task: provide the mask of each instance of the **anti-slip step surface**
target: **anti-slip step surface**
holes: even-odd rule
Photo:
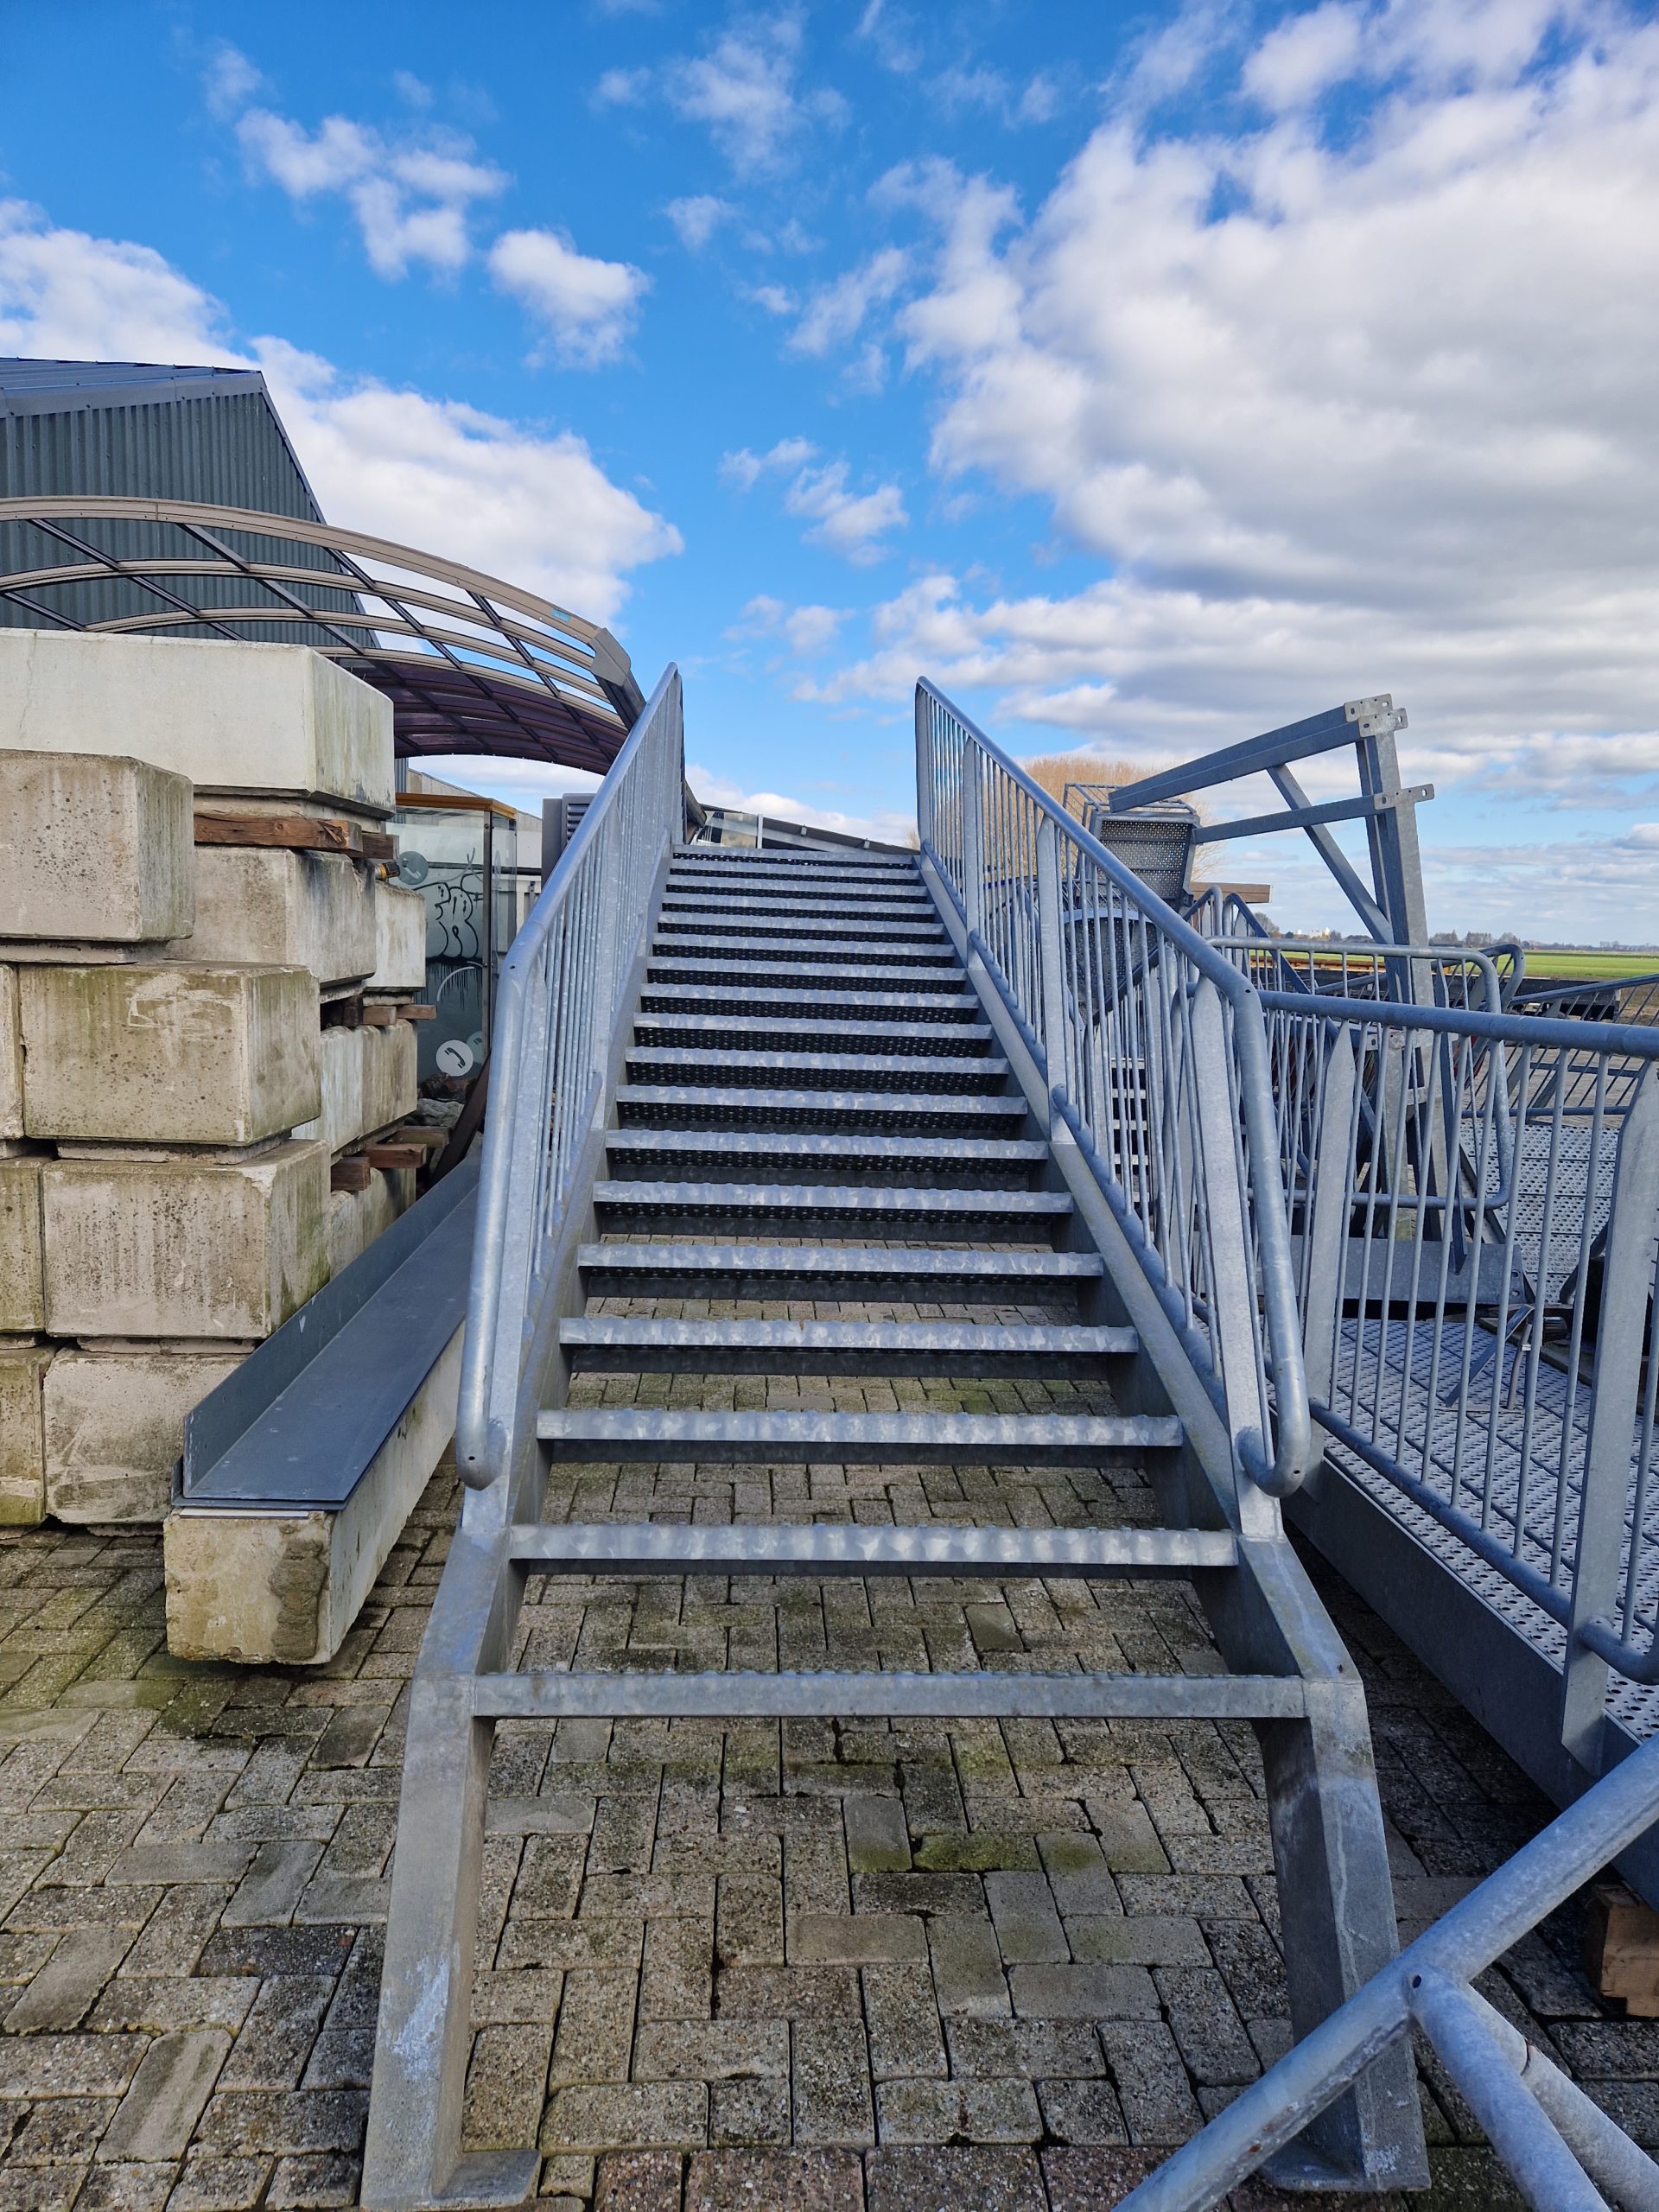
[[[953,1135],[861,1134],[850,1131],[725,1130],[664,1127],[613,1128],[606,1140],[611,1176],[658,1179],[670,1168],[703,1175],[716,1166],[730,1177],[757,1180],[773,1176],[798,1182],[871,1185],[925,1181],[936,1187],[1027,1188],[1046,1163],[1047,1144],[1037,1139]]]
[[[807,1222],[840,1236],[932,1234],[960,1239],[968,1236],[1032,1243],[1046,1238],[1068,1220],[1074,1210],[1069,1196],[1048,1192],[945,1190],[895,1187],[875,1190],[815,1185],[665,1182],[607,1179],[594,1188],[594,1204],[603,1224],[645,1229],[657,1225]]]
[[[1128,1328],[1027,1324],[896,1323],[582,1316],[561,1324],[561,1344],[575,1368],[594,1371],[938,1377],[978,1380],[1006,1378],[1093,1378],[1139,1350],[1135,1333]]]
[[[1102,1262],[1095,1253],[991,1249],[905,1249],[878,1247],[620,1242],[585,1244],[579,1249],[579,1265],[590,1293],[602,1296],[810,1300],[835,1298],[916,1303],[979,1301],[1018,1306],[1074,1296],[1102,1279]]]
[[[697,1048],[633,1046],[626,1053],[630,1081],[665,1083],[730,1090],[743,1078],[776,1080],[780,1089],[982,1092],[997,1090],[1007,1077],[1007,1062],[991,1055],[902,1055],[723,1049],[714,1054]]]
[[[635,1042],[643,1046],[727,1052],[764,1049],[768,1039],[795,1051],[829,1052],[857,1051],[866,1054],[933,1055],[946,1052],[965,1054],[991,1052],[995,1033],[988,1024],[931,1025],[919,1035],[916,1023],[901,1020],[817,1018],[804,1015],[719,1015],[702,1013],[642,1012],[635,1021]]]
[[[1096,1466],[1142,1462],[1149,1453],[1175,1450],[1184,1439],[1180,1422],[1173,1417],[944,1414],[906,1414],[782,1412],[714,1413],[562,1408],[542,1413],[537,1433],[555,1460],[666,1462],[713,1459],[733,1465],[787,1463]]]

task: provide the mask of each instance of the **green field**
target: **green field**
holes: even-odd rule
[[[1527,949],[1524,974],[1529,980],[1557,978],[1568,980],[1609,981],[1659,973],[1659,953]]]

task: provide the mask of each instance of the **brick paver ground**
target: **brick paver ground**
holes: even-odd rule
[[[467,2134],[474,2144],[541,2142],[543,2196],[571,2211],[715,2212],[772,2205],[894,2212],[1096,2212],[1285,2046],[1283,1986],[1259,1765],[1247,1726],[1030,1723],[918,1727],[576,1722],[501,1729],[493,1773]],[[449,1477],[435,1478],[340,1658],[319,1671],[193,1667],[165,1653],[157,1536],[46,1529],[0,1543],[0,2212],[326,2207],[354,2202],[398,1783],[402,1706],[456,1502]],[[529,1656],[553,1666],[1213,1665],[1202,1618],[1183,1586],[556,1582],[524,1615]],[[1322,1574],[1321,1586],[1366,1674],[1403,1921],[1414,1933],[1538,1827],[1548,1808],[1367,1611]],[[1089,1518],[1098,1478],[643,1471],[569,1483],[576,1513],[889,1517]],[[1572,1909],[1520,1946],[1482,1986],[1646,2142],[1659,2140],[1659,2026],[1616,2020],[1581,1977]],[[1423,2078],[1439,2209],[1510,2202],[1459,2103],[1431,2065]],[[1132,1478],[1114,1479],[1113,1512],[1143,1518]],[[835,1399],[879,1409],[884,1391],[861,1387]]]

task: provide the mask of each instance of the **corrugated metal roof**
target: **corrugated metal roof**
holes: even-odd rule
[[[232,392],[265,391],[263,376],[257,371],[221,367],[121,362],[47,360],[0,357],[0,414],[33,414],[67,411],[131,403],[152,404],[167,399],[219,396]]]

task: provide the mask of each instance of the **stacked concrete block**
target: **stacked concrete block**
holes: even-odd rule
[[[414,1175],[375,1169],[367,1190],[334,1191],[334,1161],[414,1108],[415,1032],[383,1001],[423,988],[423,902],[379,879],[393,790],[391,706],[371,689],[303,648],[52,635],[0,631],[0,1522],[161,1520],[188,1412],[411,1202]],[[380,997],[373,1027],[358,1026],[369,984]]]

